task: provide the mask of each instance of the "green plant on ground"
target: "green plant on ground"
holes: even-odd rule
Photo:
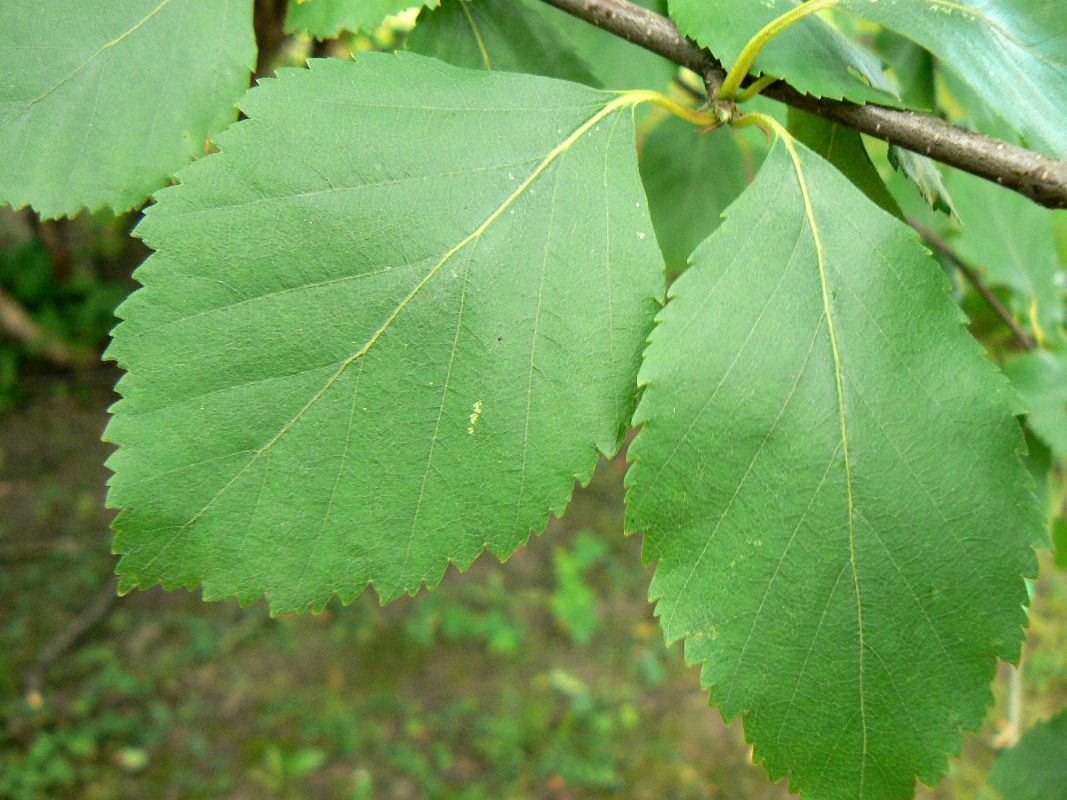
[[[0,200],[53,216],[106,205],[118,212],[154,198],[136,232],[155,252],[135,274],[143,286],[121,305],[107,356],[126,370],[108,430],[120,589],[202,586],[205,599],[266,597],[273,613],[323,610],[334,595],[349,603],[370,584],[384,603],[439,583],[450,563],[465,570],[485,549],[505,560],[566,507],[573,490],[638,427],[628,453],[627,529],[644,537],[644,560],[656,566],[649,594],[668,642],[680,640],[725,719],[743,717],[756,760],[807,798],[904,798],[941,777],[962,733],[982,723],[998,659],[1018,660],[1037,548],[1048,545],[1067,433],[1062,296],[1054,216],[1038,206],[1067,207],[1067,19],[1053,1],[677,0],[653,10],[616,0],[444,0],[420,11],[405,52],[310,60],[244,93],[256,53],[249,0],[124,0],[100,9],[14,0],[0,12],[0,58],[12,84],[0,114]],[[322,36],[375,25],[407,2],[309,0],[292,4],[289,25]],[[505,652],[517,642],[506,621],[452,617],[441,623],[447,639],[484,638]],[[314,750],[264,750],[263,782],[280,787],[315,763]],[[617,776],[597,753],[566,767],[592,786],[616,787]],[[1000,142],[908,108],[920,101],[1002,137]],[[560,591],[580,594],[581,565],[559,556]],[[576,639],[589,634],[591,606],[582,595],[583,616],[560,617]],[[943,173],[926,155],[1009,188]],[[915,231],[972,287],[952,283]],[[553,682],[577,704],[584,693],[562,672]],[[682,191],[649,164],[676,164]],[[47,31],[50,58],[23,55]],[[667,288],[660,238],[679,277]],[[1029,454],[1016,417],[1031,409]],[[860,131],[886,139],[885,154],[865,145]],[[658,54],[639,54],[615,32]]]

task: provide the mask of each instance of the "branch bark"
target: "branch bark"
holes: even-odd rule
[[[1048,208],[1067,208],[1067,163],[951,124],[928,114],[872,104],[864,105],[802,94],[784,82],[776,82],[763,91],[764,95],[965,171],[1013,190]],[[701,75],[711,97],[725,77],[725,72],[713,55],[680,33],[673,21],[626,0],[542,0],[549,4],[666,58]]]

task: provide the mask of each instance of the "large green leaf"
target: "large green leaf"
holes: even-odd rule
[[[45,217],[69,215],[84,207],[95,209],[106,205],[119,212],[139,204],[193,157],[204,154],[209,139],[236,119],[235,102],[247,88],[256,53],[252,24],[252,0],[125,0],[100,4],[68,0],[6,0],[0,7],[0,153],[0,200],[16,207],[30,204]]]
[[[1004,800],[1061,800],[1067,796],[1067,711],[1062,711],[1050,720],[1039,722],[1026,732],[1016,745],[999,756],[993,766],[989,780],[1002,794]]]
[[[1005,371],[1026,402],[1029,411],[1028,424],[1033,432],[1050,448],[1057,459],[1067,459],[1067,356],[1061,353],[1047,352],[1034,352],[1017,357],[1006,364]]]
[[[988,686],[998,658],[1018,658],[1027,595],[1022,577],[1037,571],[1031,544],[1044,540],[1044,521],[1018,453],[1022,446],[1015,394],[962,327],[963,316],[946,295],[947,280],[907,226],[880,210],[825,161],[798,143],[792,152],[780,141],[721,226],[694,254],[693,266],[673,285],[638,376],[644,391],[634,422],[644,427],[630,449],[627,529],[645,535],[645,558],[657,565],[650,592],[668,642],[684,637],[687,661],[703,664],[702,681],[727,720],[744,715],[746,735],[773,780],[789,772],[791,787],[818,800],[893,800],[911,797],[915,777],[934,783],[959,745],[961,728],[976,728],[991,699]]]
[[[323,606],[334,592],[349,601],[371,580],[384,600],[439,582],[449,562],[465,568],[485,547],[504,558],[566,505],[576,480],[589,479],[598,453],[615,453],[634,404],[638,360],[662,291],[662,269],[637,172],[632,115],[614,95],[539,77],[463,70],[411,54],[365,54],[354,61],[312,60],[310,70],[289,70],[248,94],[241,107],[250,118],[220,138],[221,152],[193,165],[147,214],[139,232],[156,252],[136,274],[144,286],[123,305],[109,354],[127,370],[106,436],[122,448],[112,457],[111,505],[123,509],[115,524],[123,587],[203,584],[206,598],[267,596],[275,613]]]
[[[374,30],[388,17],[414,7],[424,6],[433,8],[440,0],[289,0],[285,26],[286,32],[299,32],[317,39],[329,39],[338,36],[343,30],[358,31]]]
[[[858,102],[900,103],[885,83],[880,63],[871,53],[848,39],[819,16],[810,16],[796,23],[773,39],[761,52],[754,65],[755,74],[766,73],[784,79],[800,91],[812,95],[847,99]],[[767,25],[801,3],[797,0],[669,0],[670,12],[681,31],[708,48],[729,69],[751,38]]]
[[[985,274],[989,283],[1012,290],[1011,306],[1025,317],[1038,340],[1052,339],[1064,321],[1063,303],[1058,282],[1058,264],[1052,211],[1042,208],[1023,196],[992,183],[956,170],[948,177],[961,225],[954,233],[953,246],[965,261]]]
[[[416,26],[407,38],[406,49],[468,68],[523,72],[573,80],[592,85],[599,83],[586,63],[541,9],[549,8],[539,0],[510,0],[506,3],[488,1],[446,0],[438,8],[420,11]]]

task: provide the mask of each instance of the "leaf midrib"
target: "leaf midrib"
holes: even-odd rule
[[[868,734],[865,701],[864,660],[865,648],[862,603],[857,567],[855,533],[855,505],[844,388],[843,369],[828,285],[825,254],[801,159],[793,141],[783,134],[782,141],[786,147],[794,166],[802,196],[805,215],[814,240],[825,316],[829,333],[834,366],[839,413],[848,507],[849,554],[856,605],[858,637],[858,663],[859,707],[862,735],[862,750],[859,785],[859,799],[863,800],[868,747]]]

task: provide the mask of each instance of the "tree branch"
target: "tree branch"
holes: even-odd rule
[[[965,171],[1013,190],[1048,208],[1067,208],[1067,163],[951,124],[928,114],[872,104],[863,105],[802,94],[784,82],[778,82],[763,90],[764,95]],[[710,53],[680,33],[673,21],[626,0],[542,0],[549,4],[666,58],[701,75],[712,97],[725,76],[722,66]]]

